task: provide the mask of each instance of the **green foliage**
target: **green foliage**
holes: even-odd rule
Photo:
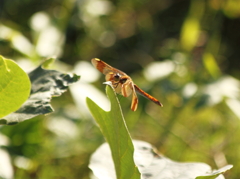
[[[17,125],[11,126],[4,125],[0,127],[0,146],[8,155],[14,178],[18,179],[43,178],[76,178],[89,179],[92,172],[88,168],[89,156],[104,142],[104,138],[87,110],[85,96],[96,95],[96,99],[101,99],[105,97],[104,88],[102,84],[104,77],[99,78],[95,71],[89,67],[91,58],[99,58],[127,73],[137,85],[161,101],[164,105],[162,109],[143,98],[139,97],[139,106],[136,112],[130,111],[130,100],[124,97],[120,98],[121,107],[132,138],[149,142],[165,155],[173,160],[181,162],[193,161],[204,162],[217,169],[232,163],[235,168],[223,174],[226,179],[239,179],[240,157],[240,146],[239,142],[240,130],[240,96],[239,85],[240,70],[239,62],[240,56],[239,49],[240,45],[239,34],[239,1],[199,0],[176,1],[160,0],[136,1],[132,0],[100,1],[96,0],[86,1],[75,1],[63,0],[41,1],[37,0],[25,1],[13,1],[5,0],[0,2],[0,54],[14,60],[26,71],[36,66],[46,57],[56,57],[55,68],[60,71],[69,71],[73,69],[80,74],[82,79],[78,90],[65,93],[59,98],[53,98],[51,104],[56,112],[46,116],[38,116],[31,120],[26,120]],[[88,64],[79,70],[80,62]],[[1,163],[5,160],[0,156],[0,165],[5,167]]]
[[[30,79],[31,81],[31,91],[30,95],[28,99],[20,108],[16,111],[4,117],[0,118],[0,123],[9,125],[16,124],[25,120],[30,119],[39,115],[47,114],[52,112],[53,110],[50,104],[51,98],[54,96],[59,96],[66,91],[69,85],[78,81],[79,80],[79,76],[75,74],[65,74],[55,70],[47,70],[42,68],[42,64],[40,66],[28,74],[29,77],[18,73],[14,73],[21,77],[20,79],[18,79],[21,83],[21,79],[22,78]],[[16,96],[21,96],[26,97],[25,92],[28,96],[29,90],[18,88],[19,85],[24,86],[24,81],[23,83],[18,84],[14,87],[15,91],[16,95],[14,96],[17,100]],[[51,60],[46,60],[43,64],[45,66],[53,61],[53,59],[49,59]],[[8,104],[9,104],[10,99],[2,100]],[[12,90],[9,90],[9,95],[3,94],[3,96],[10,96]],[[12,109],[11,106],[5,105],[7,109]],[[16,90],[20,89],[19,92]],[[13,107],[13,112],[15,109]],[[7,79],[9,78],[4,78]]]
[[[123,179],[127,178],[132,179],[140,179],[140,174],[133,160],[133,154],[134,150],[131,137],[130,136],[120,107],[119,102],[114,91],[111,87],[107,85],[106,92],[110,100],[111,104],[111,110],[107,112],[102,109],[97,105],[91,99],[87,98],[87,103],[89,108],[91,112],[98,124],[104,136],[108,142],[110,146],[115,167],[116,175],[118,179]]]
[[[204,53],[203,59],[205,67],[214,78],[216,78],[220,77],[220,75],[221,73],[219,68],[217,64],[215,59],[214,58],[212,54],[206,53],[205,55]]]
[[[30,93],[31,84],[29,78],[25,72],[13,61],[0,56],[0,108],[0,118],[7,115],[12,112],[16,111],[27,99]]]

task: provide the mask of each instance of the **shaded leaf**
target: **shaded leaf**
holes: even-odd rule
[[[212,172],[210,166],[204,163],[191,162],[191,163],[184,162],[184,163],[174,161],[167,158],[163,156],[158,154],[154,148],[148,143],[143,141],[139,141],[133,140],[134,148],[134,160],[136,165],[137,165],[143,179],[149,179],[147,178],[156,179],[167,179],[165,178],[172,179],[206,179],[203,177],[209,177],[210,176],[217,179],[225,179],[221,174],[232,167],[229,165],[225,167],[214,172]],[[110,178],[115,179],[115,174],[113,170],[113,163],[111,159],[111,154],[109,146],[107,143],[102,144],[91,157],[89,166],[92,170],[97,178]],[[202,177],[197,177],[202,175],[206,175]]]
[[[87,98],[87,103],[90,110],[92,114],[99,126],[103,134],[110,146],[111,150],[112,158],[110,155],[106,157],[112,161],[113,158],[116,173],[112,171],[114,178],[123,179],[140,179],[140,174],[133,160],[133,156],[134,150],[131,138],[128,131],[118,100],[114,91],[110,86],[106,86],[106,92],[111,102],[111,109],[109,112],[105,111],[95,104],[91,99]],[[104,176],[99,177],[104,179]],[[114,168],[112,165],[112,169]]]
[[[30,90],[31,86],[29,78],[25,72],[13,61],[8,59],[6,59],[1,56],[0,57],[0,118],[5,116],[17,110],[27,99],[30,93]]]
[[[65,74],[55,70],[47,70],[42,68],[42,66],[40,66],[28,74],[32,84],[30,96],[26,102],[17,111],[6,116],[2,119],[0,119],[0,123],[3,124],[8,124],[8,125],[17,123],[34,117],[39,115],[46,114],[47,114],[53,111],[53,110],[50,104],[51,98],[54,96],[59,96],[64,92],[66,91],[69,85],[79,80],[79,76],[75,74]]]

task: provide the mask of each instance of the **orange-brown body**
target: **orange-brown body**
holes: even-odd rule
[[[138,104],[138,99],[136,93],[136,92],[152,101],[158,105],[162,107],[163,106],[157,99],[145,92],[136,85],[134,84],[132,80],[128,75],[121,71],[117,69],[112,67],[106,63],[100,60],[100,59],[95,58],[91,60],[96,69],[100,70],[99,71],[105,75],[106,82],[107,81],[111,81],[112,85],[116,92],[117,93],[122,95],[125,97],[127,97],[131,95],[132,93],[132,98],[131,109],[132,111],[136,111]]]

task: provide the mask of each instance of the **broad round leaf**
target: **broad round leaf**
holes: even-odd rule
[[[0,118],[7,115],[12,112],[16,111],[27,99],[30,93],[30,90],[31,84],[28,76],[14,61],[6,59],[1,56],[0,57]]]
[[[166,157],[159,154],[157,150],[148,143],[143,141],[133,140],[134,150],[134,161],[139,170],[141,174],[141,179],[202,179],[224,179],[223,173],[232,168],[232,165],[228,165],[224,167],[217,170],[212,171],[211,167],[205,163],[195,162],[180,162],[174,161]],[[114,164],[111,157],[111,153],[109,145],[106,143],[104,143],[94,152],[90,159],[89,167],[93,172],[94,178],[103,179],[109,178],[116,179],[116,175],[114,169]]]
[[[80,77],[78,75],[70,73],[65,74],[55,70],[49,70],[41,68],[46,65],[53,61],[53,59],[49,59],[28,74],[29,78],[31,82],[31,92],[29,98],[23,103],[19,109],[0,119],[0,125],[2,124],[11,125],[16,124],[25,120],[30,119],[36,116],[53,112],[53,109],[50,103],[52,98],[60,95],[67,90],[69,85],[78,81]]]

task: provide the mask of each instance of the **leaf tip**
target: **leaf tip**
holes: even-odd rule
[[[55,60],[55,58],[49,58],[45,60],[44,61],[42,64],[43,69],[44,68],[48,68],[52,63],[53,65],[53,63]]]

